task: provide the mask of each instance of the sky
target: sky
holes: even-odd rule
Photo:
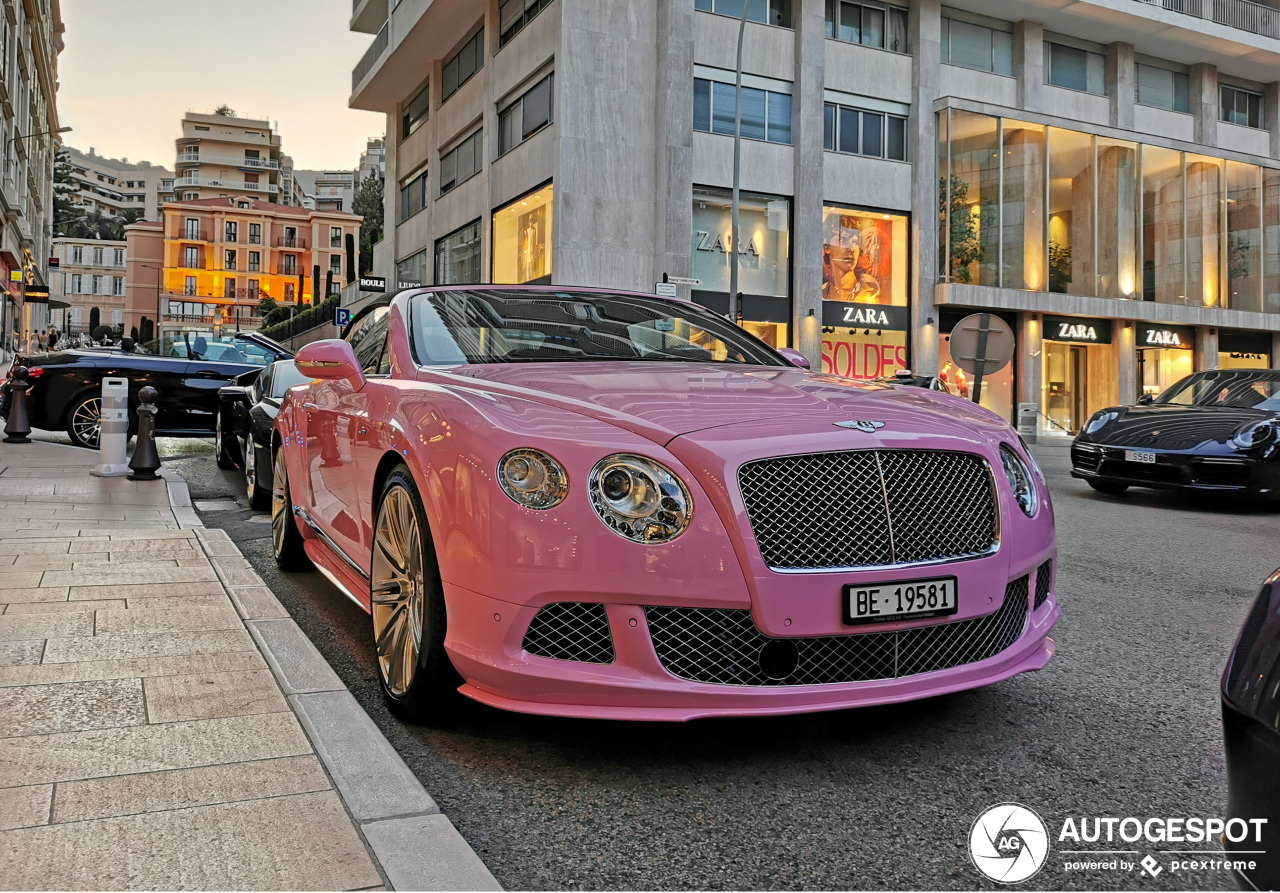
[[[355,169],[368,138],[384,134],[386,116],[348,108],[351,71],[373,38],[349,31],[352,0],[61,0],[65,47],[59,58],[58,112],[61,125],[74,128],[62,138],[68,146],[108,157],[144,160],[173,169],[181,118],[186,111],[210,112],[224,102],[242,116],[277,122],[283,150],[299,169]]]

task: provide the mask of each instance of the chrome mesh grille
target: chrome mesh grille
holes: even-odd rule
[[[1052,560],[1046,560],[1037,568],[1035,589],[1034,608],[1038,609],[1045,601],[1049,594],[1052,581]]]
[[[756,629],[749,610],[645,607],[645,613],[655,650],[664,668],[674,676],[691,681],[720,684],[766,686],[833,684],[897,678],[946,669],[985,660],[1010,647],[1023,634],[1029,610],[1029,581],[1026,575],[1008,584],[1003,605],[991,615],[899,631],[804,638],[773,639]],[[795,670],[783,678],[771,678],[761,669],[761,651],[772,642],[794,643],[797,654]]]
[[[535,616],[523,640],[523,651],[533,655],[555,659],[602,664],[614,662],[615,654],[606,609],[602,603],[561,602],[543,606]]]
[[[998,515],[992,478],[983,459],[970,453],[925,450],[859,450],[770,458],[743,464],[737,476],[752,530],[766,564],[775,570],[869,567],[978,556],[992,550],[998,541]]]

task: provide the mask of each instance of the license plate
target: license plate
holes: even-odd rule
[[[1125,450],[1125,461],[1147,464],[1156,464],[1156,453],[1145,451],[1139,451]]]
[[[956,577],[940,578],[864,585],[846,584],[843,588],[843,622],[848,625],[855,625],[927,618],[954,614],[958,610]]]

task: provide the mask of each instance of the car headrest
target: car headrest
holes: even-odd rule
[[[203,336],[196,338],[191,345],[191,350],[198,354],[204,354],[207,350],[207,341]]]

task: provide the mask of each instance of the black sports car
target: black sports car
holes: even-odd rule
[[[1223,841],[1228,854],[1239,853],[1234,859],[1255,864],[1254,870],[1241,871],[1247,882],[1242,889],[1280,890],[1280,770],[1280,659],[1280,570],[1264,583],[1245,621],[1229,659],[1222,680],[1223,719],[1228,783],[1228,818],[1243,820],[1252,832],[1257,828],[1262,837],[1250,836],[1246,839],[1232,839],[1240,835],[1227,835]],[[1255,824],[1258,819],[1266,819],[1265,824]]]
[[[32,429],[65,430],[74,445],[97,449],[100,429],[101,387],[104,377],[123,377],[129,380],[129,418],[134,429],[140,388],[152,385],[159,393],[155,423],[157,436],[206,436],[214,432],[218,389],[246,371],[256,371],[276,360],[293,356],[283,345],[255,333],[239,333],[227,339],[213,340],[184,333],[128,351],[121,348],[80,348],[18,356],[12,366],[24,365],[29,369],[28,416]],[[7,418],[12,381],[11,375],[0,388],[0,414]]]
[[[273,481],[270,448],[272,426],[284,397],[290,387],[306,383],[309,379],[298,371],[292,358],[273,362],[261,370],[244,373],[218,391],[219,406],[215,432],[215,451],[218,466],[225,469],[243,468],[246,481],[246,494],[253,509],[269,508]]]
[[[1132,486],[1172,489],[1248,492],[1272,501],[1280,501],[1280,371],[1257,369],[1200,371],[1184,378],[1154,399],[1144,396],[1136,406],[1104,408],[1089,419],[1071,446],[1072,474],[1100,492],[1118,494]]]

